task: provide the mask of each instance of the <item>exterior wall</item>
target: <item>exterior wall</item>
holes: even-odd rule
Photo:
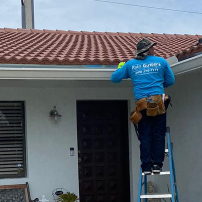
[[[201,88],[202,84],[202,70],[199,69],[191,72],[176,76],[176,84],[167,91],[172,97],[173,108],[172,106],[168,112],[168,124],[171,128],[171,138],[173,143],[174,151],[173,149],[176,170],[178,190],[179,194],[179,201],[187,202],[194,201],[198,201],[200,197],[202,182],[202,175],[200,171],[202,170],[202,151],[201,147],[202,139],[202,135],[201,131],[202,125],[202,114],[201,112],[202,108],[201,104],[202,96],[202,92]],[[169,184],[169,178],[160,176],[155,179],[155,184],[158,184],[158,192],[163,192],[167,191],[166,185]],[[164,170],[167,170],[167,164]]]
[[[27,158],[28,174],[26,178],[18,179],[0,179],[0,185],[15,184],[29,182],[32,199],[45,194],[48,199],[52,202],[52,190],[59,187],[65,188],[72,192],[79,193],[78,186],[78,171],[77,144],[76,111],[76,100],[92,100],[123,99],[129,101],[129,113],[134,106],[134,100],[131,87],[119,84],[115,85],[101,83],[99,81],[91,83],[91,87],[85,87],[85,85],[71,85],[67,87],[63,87],[58,83],[56,88],[50,88],[43,84],[47,88],[34,87],[28,83],[27,87],[0,87],[0,100],[24,100],[26,105],[27,153]],[[202,154],[201,147],[202,137],[201,133],[202,119],[200,100],[202,100],[201,85],[202,87],[202,70],[198,70],[188,73],[176,76],[176,84],[172,87],[166,90],[172,97],[173,107],[168,110],[168,124],[171,128],[171,135],[174,146],[174,155],[175,159],[179,199],[184,202],[197,201],[200,194],[200,188],[202,184],[202,176],[200,172],[202,169]],[[132,124],[129,122],[130,154],[131,196],[131,201],[136,201],[137,199],[139,172],[139,145]],[[162,176],[149,177],[155,184],[157,188],[157,192],[165,192],[169,183],[169,178]],[[55,125],[49,119],[48,114],[55,104],[59,113],[63,115],[60,123]],[[75,147],[75,156],[70,156],[69,151],[70,147]],[[166,162],[163,170],[167,170]],[[12,82],[9,82],[9,86],[12,86]],[[27,85],[22,82],[21,85]]]
[[[134,100],[131,87],[124,87],[118,88],[111,84],[104,87],[97,82],[92,82],[92,86],[98,86],[87,88],[75,87],[51,88],[29,87],[29,83],[23,83],[24,86],[27,85],[27,87],[0,87],[0,101],[19,100],[25,101],[26,120],[27,164],[27,177],[19,179],[0,179],[0,185],[17,184],[28,182],[30,187],[31,197],[33,199],[37,197],[40,198],[43,194],[52,202],[52,191],[56,188],[64,188],[72,192],[79,193],[78,184],[78,169],[77,146],[77,129],[76,106],[76,100],[106,100],[111,99],[116,100],[129,100],[129,112],[134,106]],[[139,170],[139,147],[132,124],[129,121],[130,155],[131,194],[131,201],[135,201],[137,197]],[[62,121],[58,124],[53,124],[49,118],[49,111],[52,110],[53,106],[57,106],[58,111],[62,116]],[[70,147],[75,147],[75,156],[70,156]],[[10,82],[8,86],[12,86],[12,82]]]

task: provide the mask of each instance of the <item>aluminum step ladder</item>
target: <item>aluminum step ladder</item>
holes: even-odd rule
[[[143,198],[144,202],[147,202],[147,199],[159,198],[163,199],[167,199],[169,198],[171,202],[179,202],[178,195],[176,180],[175,168],[173,156],[172,147],[170,137],[170,128],[168,127],[166,128],[167,142],[167,148],[165,151],[166,156],[168,156],[169,160],[169,167],[170,171],[161,172],[160,174],[154,174],[157,175],[170,175],[170,183],[171,193],[167,194],[147,194],[147,175],[144,175],[144,173],[142,173],[142,168],[140,167],[139,185],[138,202],[142,202],[141,201]],[[142,194],[142,190],[144,187],[144,194]],[[153,172],[152,175],[154,175]]]

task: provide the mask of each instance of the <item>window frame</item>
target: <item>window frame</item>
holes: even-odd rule
[[[22,135],[23,133],[22,137],[23,137],[22,143],[23,159],[23,172],[20,174],[9,174],[11,175],[7,174],[5,175],[0,174],[0,179],[17,178],[22,178],[27,177],[27,163],[26,159],[27,161],[26,144],[26,137],[25,120],[26,120],[25,115],[25,101],[16,101],[12,100],[14,101],[0,101],[0,105],[2,103],[19,103],[21,104],[22,112],[22,120],[21,118],[22,124]]]

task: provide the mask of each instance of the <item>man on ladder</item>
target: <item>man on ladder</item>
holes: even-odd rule
[[[136,102],[136,106],[135,110],[131,114],[131,120],[134,124],[136,128],[140,142],[140,155],[142,171],[146,176],[152,173],[160,173],[162,169],[164,159],[165,145],[166,119],[166,111],[164,102],[166,98],[164,92],[164,88],[168,87],[174,84],[175,80],[174,75],[169,65],[165,59],[158,57],[154,56],[154,48],[153,46],[157,43],[152,43],[149,39],[145,38],[137,42],[137,49],[135,54],[135,58],[125,63],[124,62],[120,63],[117,70],[112,74],[111,79],[113,82],[117,83],[124,79],[131,78],[133,85],[133,91],[135,98]]]

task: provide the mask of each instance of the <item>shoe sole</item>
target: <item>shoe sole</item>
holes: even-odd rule
[[[146,175],[151,175],[153,173],[151,172],[147,172],[149,173],[142,172]]]
[[[160,174],[161,170],[153,170],[152,172],[155,174]]]

